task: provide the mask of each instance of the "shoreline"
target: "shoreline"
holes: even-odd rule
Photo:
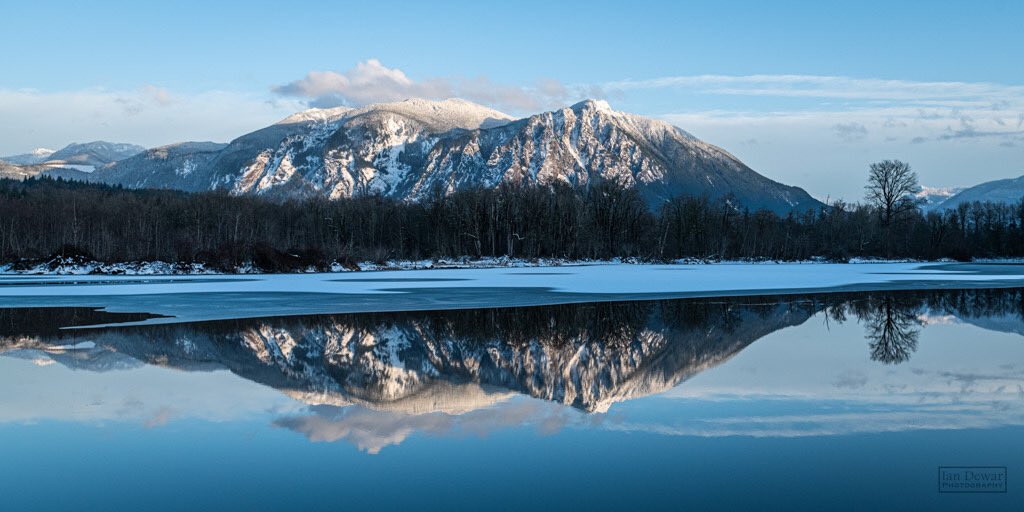
[[[360,272],[419,271],[428,270],[460,270],[506,268],[549,268],[584,266],[619,265],[806,265],[912,264],[1024,264],[1024,258],[977,258],[968,263],[948,259],[928,260],[907,259],[853,258],[846,261],[830,261],[823,258],[793,261],[765,259],[739,260],[722,260],[689,258],[669,261],[649,261],[636,258],[616,258],[608,260],[575,260],[551,258],[523,259],[501,257],[497,258],[469,258],[406,260],[396,260],[380,263],[368,261],[347,265],[334,262],[322,269],[311,267],[290,272],[270,272],[260,269],[251,263],[242,265],[232,270],[214,269],[200,263],[170,263],[161,261],[108,263],[94,261],[82,262],[69,262],[53,261],[34,263],[28,268],[15,268],[26,265],[12,263],[0,264],[0,276],[81,276],[88,275],[111,276],[235,276],[258,275],[346,274]]]

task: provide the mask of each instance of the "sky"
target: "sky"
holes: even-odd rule
[[[152,147],[187,140],[227,141],[311,106],[354,105],[415,97],[462,97],[519,116],[559,108],[589,97],[606,99],[615,109],[663,119],[737,156],[755,170],[775,180],[803,187],[819,199],[861,200],[868,164],[888,157],[909,161],[927,187],[961,186],[1024,174],[1024,29],[1024,1],[849,2],[838,6],[817,2],[519,1],[513,2],[264,2],[46,2],[18,2],[5,5],[0,49],[0,156],[100,139]]]

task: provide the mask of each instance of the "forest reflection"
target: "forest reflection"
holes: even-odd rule
[[[1024,333],[1024,297],[1021,289],[977,289],[593,303],[515,308],[284,317],[193,323],[74,329],[57,328],[146,319],[149,315],[109,313],[76,308],[0,309],[0,354],[35,354],[76,369],[107,371],[147,364],[193,371],[225,369],[254,382],[268,385],[310,405],[362,405],[370,408],[414,413],[469,410],[509,393],[524,394],[591,412],[604,411],[615,402],[662,392],[727,359],[771,332],[803,323],[819,313],[829,322],[857,321],[864,326],[867,358],[891,366],[911,360],[920,342],[920,331],[931,316],[948,316],[987,328]]]

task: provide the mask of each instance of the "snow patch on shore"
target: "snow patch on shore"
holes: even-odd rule
[[[610,260],[580,260],[553,258],[530,259],[498,257],[472,258],[468,257],[412,260],[390,260],[381,262],[365,261],[349,265],[335,260],[323,269],[308,267],[291,272],[297,274],[328,273],[434,270],[559,267],[563,266],[636,265],[843,265],[822,258],[794,261],[767,259],[745,260],[729,260],[686,258],[663,262],[652,262],[634,258],[614,258]],[[229,270],[211,268],[201,263],[170,263],[161,261],[143,262],[105,263],[94,261],[69,260],[65,261],[54,260],[20,268],[12,264],[0,264],[0,274],[32,275],[216,275],[257,274],[267,273],[252,263],[246,263]],[[959,263],[950,259],[928,260],[907,259],[851,258],[845,264],[858,265],[947,263]],[[1002,264],[1024,264],[1024,259],[1016,258],[998,259],[978,258],[973,263]]]

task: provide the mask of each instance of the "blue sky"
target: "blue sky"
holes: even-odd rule
[[[67,2],[25,2],[5,6],[0,59],[0,155],[100,138],[153,146],[189,139],[228,140],[312,104],[383,102],[407,94],[431,96],[459,95],[519,115],[558,107],[588,96],[603,96],[617,109],[663,118],[733,153],[770,178],[806,187],[814,196],[858,200],[867,163],[882,158],[908,159],[928,186],[950,186],[1024,174],[1024,67],[1019,64],[1024,45],[1023,2],[860,2],[830,7],[821,2],[390,2],[207,2],[164,3],[106,2],[101,6]]]

